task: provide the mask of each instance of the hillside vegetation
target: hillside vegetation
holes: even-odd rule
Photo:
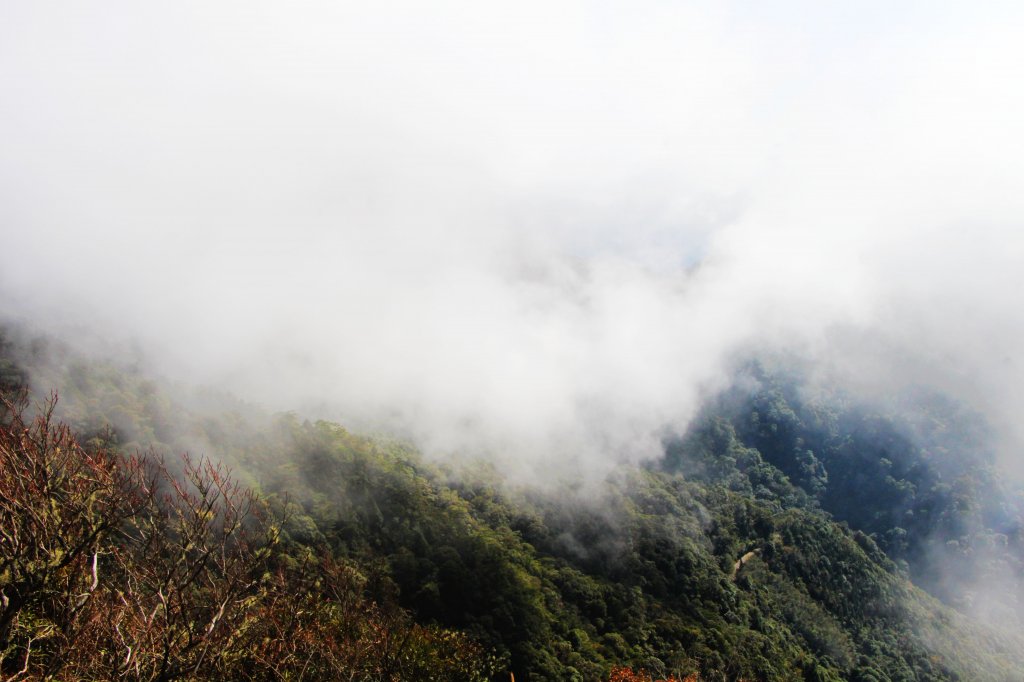
[[[998,616],[1012,622],[1020,572],[1020,511],[1010,490],[1000,489],[978,420],[935,395],[872,410],[836,395],[806,399],[797,379],[752,367],[749,381],[710,404],[685,437],[666,444],[666,457],[645,467],[620,467],[596,491],[566,484],[554,493],[511,487],[485,461],[456,466],[428,459],[407,443],[352,433],[340,425],[289,414],[270,416],[224,396],[205,396],[215,410],[196,411],[135,369],[82,361],[71,349],[7,334],[0,373],[9,395],[29,379],[38,394],[59,390],[58,409],[34,415],[9,399],[4,413],[0,660],[3,675],[31,679],[222,679],[509,680],[699,679],[704,680],[1018,680],[1024,678],[1024,648],[1013,627],[991,627],[973,618],[985,595],[966,595],[957,587],[997,578],[1006,590]]]

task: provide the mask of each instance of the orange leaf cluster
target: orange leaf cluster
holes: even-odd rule
[[[699,677],[696,673],[688,675],[684,678],[679,678],[672,676],[655,680],[650,674],[644,671],[635,671],[627,667],[618,667],[613,669],[609,678],[608,682],[699,682]]]

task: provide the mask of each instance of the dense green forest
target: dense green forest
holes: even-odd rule
[[[595,489],[567,484],[555,491],[508,485],[487,461],[456,463],[426,456],[399,439],[356,434],[337,424],[289,414],[269,415],[230,396],[169,386],[135,367],[87,360],[65,345],[7,329],[0,341],[0,382],[9,397],[25,386],[40,406],[51,389],[60,392],[53,416],[32,422],[32,408],[5,408],[5,497],[15,499],[17,462],[45,460],[70,483],[24,498],[25,508],[4,507],[0,665],[5,678],[23,671],[22,678],[275,679],[604,680],[627,669],[662,678],[713,680],[1024,680],[1024,642],[1017,636],[1022,573],[1021,497],[998,477],[984,421],[948,398],[922,391],[869,406],[837,391],[812,390],[798,371],[751,363],[738,370],[734,387],[710,400],[684,436],[666,442],[662,460],[616,470]],[[16,519],[34,505],[46,510],[36,530],[77,515],[93,524],[75,529],[84,550],[62,562],[53,549],[70,543],[59,531],[50,544],[26,547]],[[75,479],[84,462],[98,473]]]

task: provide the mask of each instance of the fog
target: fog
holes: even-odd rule
[[[221,386],[276,409],[298,409],[359,425],[403,430],[431,451],[495,454],[511,474],[592,471],[657,456],[664,434],[683,430],[705,394],[724,384],[735,357],[762,348],[787,349],[872,392],[921,382],[948,391],[987,414],[1002,436],[1004,464],[1019,473],[1016,451],[1024,436],[1016,415],[1024,406],[1024,309],[1017,303],[1024,286],[1024,43],[1024,10],[1016,3],[839,3],[641,2],[343,2],[5,3],[0,12],[0,227],[3,237],[0,314],[70,338],[89,333],[140,349],[157,371],[182,380]]]

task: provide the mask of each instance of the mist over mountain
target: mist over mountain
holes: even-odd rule
[[[1020,675],[1024,497],[996,468],[992,432],[982,416],[943,395],[921,390],[871,402],[810,382],[800,364],[753,362],[738,368],[730,388],[709,398],[684,435],[663,441],[663,456],[645,466],[619,464],[599,481],[582,476],[524,482],[509,478],[487,450],[461,459],[428,457],[395,437],[359,435],[336,423],[289,413],[271,415],[216,388],[198,389],[154,377],[131,358],[101,361],[70,344],[7,325],[0,334],[0,444],[5,560],[0,586],[11,598],[2,607],[0,668],[66,679],[124,674],[139,680],[167,665],[172,679],[286,679],[298,670],[312,678],[481,680],[653,680],[886,680],[1016,680]],[[126,476],[145,463],[195,496],[155,497],[98,538],[64,555],[27,541],[45,530],[59,538],[88,529],[120,491],[135,495],[133,477],[98,491],[104,464],[116,456]],[[226,467],[259,508],[244,539],[227,537],[209,523],[223,516],[189,512],[213,491],[228,505],[239,498],[211,466]],[[53,417],[69,428],[42,439],[25,427],[9,391],[29,383],[39,394],[57,387],[62,395]],[[203,556],[208,543],[225,543],[222,559],[206,566]],[[25,477],[53,471],[44,486],[16,485]],[[47,560],[66,556],[67,568],[49,569]],[[174,612],[155,609],[170,596]],[[197,570],[202,589],[185,580]],[[26,490],[53,492],[26,500]]]
[[[3,215],[6,259],[0,278],[5,312],[54,330],[87,324],[138,348],[161,372],[231,388],[280,408],[298,407],[369,424],[401,425],[431,449],[501,451],[526,475],[574,456],[595,467],[656,457],[664,430],[681,432],[706,392],[722,384],[732,357],[755,346],[792,349],[876,391],[913,382],[942,386],[981,409],[1002,429],[1006,466],[1016,470],[1022,319],[1014,300],[1022,284],[1020,81],[1019,9],[1011,3],[889,6],[873,2],[841,10],[790,2],[770,12],[744,3],[637,4],[517,3],[485,8],[462,3],[305,3],[293,9],[260,2],[241,5],[109,3],[87,12],[45,2],[4,8],[0,59]]]
[[[63,396],[59,413],[89,447],[204,452],[235,467],[242,481],[272,499],[299,491],[287,557],[315,548],[370,575],[366,597],[405,610],[410,621],[463,633],[529,679],[603,679],[617,661],[658,674],[813,679],[1015,679],[1020,663],[1011,652],[1021,627],[1024,367],[1024,186],[1024,10],[1016,3],[861,3],[847,7],[792,1],[765,7],[749,2],[353,2],[107,3],[86,8],[45,1],[0,7],[0,388],[29,384],[38,399],[54,388]],[[953,642],[991,643],[975,661]],[[454,585],[478,587],[477,603],[461,602]],[[862,597],[869,608],[848,610],[841,600]],[[756,650],[733,670],[729,656]]]

